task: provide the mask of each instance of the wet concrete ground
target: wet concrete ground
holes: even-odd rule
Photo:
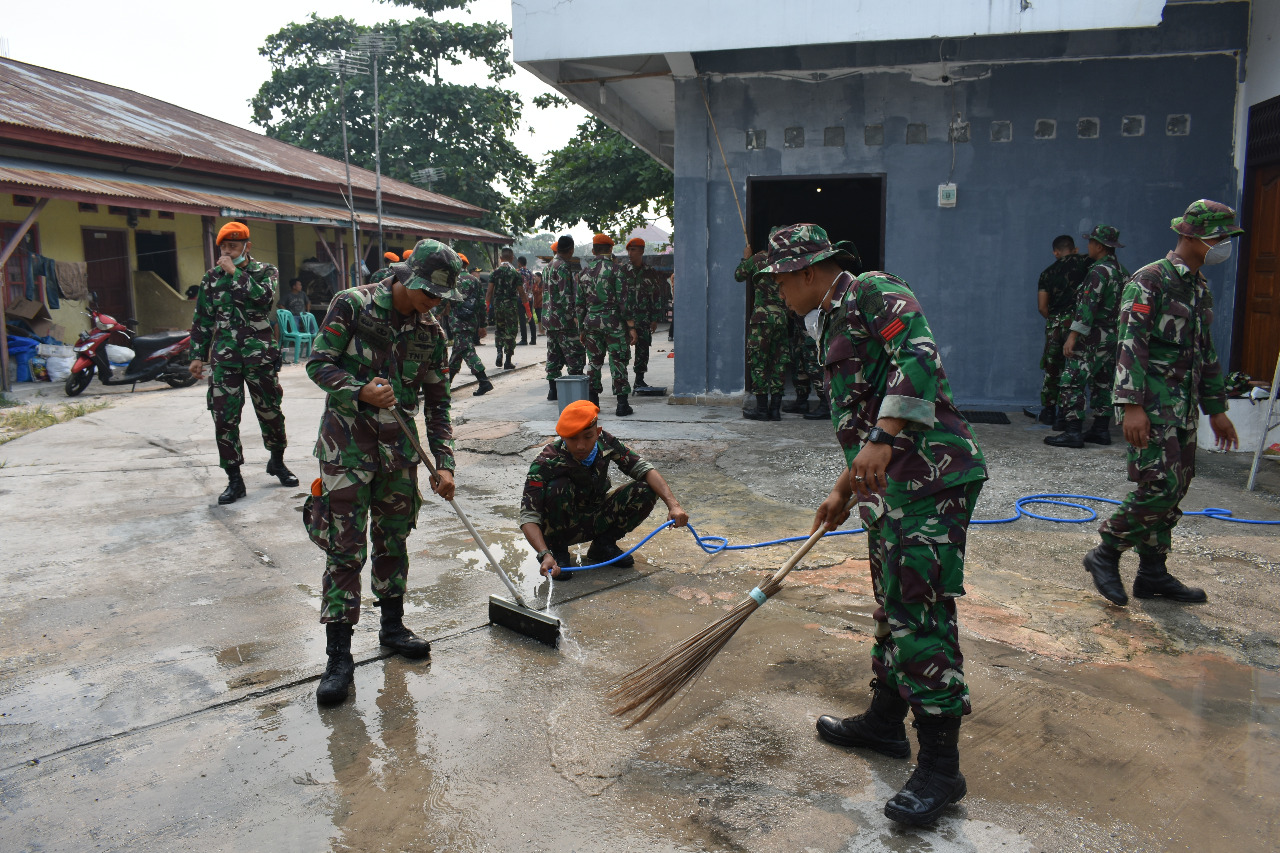
[[[934,830],[902,831],[879,812],[912,764],[838,749],[816,739],[816,716],[865,706],[872,603],[861,536],[833,537],[816,548],[679,702],[632,730],[610,717],[604,694],[617,677],[717,618],[788,556],[786,547],[705,555],[686,531],[663,531],[644,548],[636,570],[596,569],[549,590],[567,635],[558,652],[486,623],[486,596],[502,589],[448,506],[429,496],[412,539],[408,623],[434,643],[430,664],[381,657],[375,617],[356,628],[356,698],[339,708],[318,710],[312,693],[323,664],[323,635],[316,620],[323,558],[300,528],[303,488],[284,489],[260,470],[267,459],[249,419],[246,431],[248,499],[218,508],[222,485],[201,389],[126,394],[110,388],[113,407],[0,446],[4,601],[0,639],[0,850],[26,850],[1037,851],[1274,850],[1280,833],[1280,529],[1188,518],[1176,535],[1172,571],[1211,594],[1200,608],[1139,601],[1117,609],[1095,594],[1078,558],[1095,541],[1094,526],[1031,521],[972,528],[961,630],[975,706],[962,731],[962,760],[971,793]],[[604,425],[658,463],[702,535],[725,535],[735,544],[803,533],[841,464],[828,424],[786,416],[782,425],[743,421],[734,407],[670,405],[662,398],[633,398],[636,416],[616,420],[606,394]],[[498,375],[496,393],[477,399],[458,389],[459,500],[526,593],[544,602],[549,592],[515,526],[520,482],[555,418],[539,368]],[[993,472],[976,516],[1006,518],[1016,497],[1045,490],[1123,497],[1123,446],[1064,452],[1043,446],[1045,431],[1016,413],[1013,424],[976,426]],[[1280,519],[1280,471],[1270,462],[1258,493],[1242,493],[1246,456],[1203,453],[1186,508],[1229,507],[1243,518]],[[305,485],[316,474],[309,452],[323,398],[296,365],[284,368],[291,465]],[[655,351],[649,380],[670,382],[671,362]],[[517,365],[532,361],[531,348],[517,348]],[[631,542],[664,518],[657,511]]]

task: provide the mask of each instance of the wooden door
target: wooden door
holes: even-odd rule
[[[1254,174],[1249,242],[1249,252],[1241,358],[1241,370],[1256,378],[1269,379],[1275,370],[1277,355],[1280,350],[1280,222],[1280,165],[1257,168]]]
[[[88,268],[88,290],[97,294],[97,309],[121,322],[134,317],[130,284],[130,267],[126,232],[120,230],[84,228],[82,234],[84,253]]]

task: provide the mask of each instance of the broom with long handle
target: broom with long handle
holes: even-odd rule
[[[610,690],[608,697],[619,703],[610,713],[619,717],[639,708],[639,714],[627,724],[627,729],[648,718],[688,685],[695,681],[753,612],[781,589],[783,580],[816,543],[832,528],[825,524],[812,534],[769,580],[752,590],[747,597],[718,621],[673,647],[663,655],[654,659],[626,675]],[[858,501],[856,494],[844,507],[849,512]]]

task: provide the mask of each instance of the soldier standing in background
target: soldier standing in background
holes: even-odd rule
[[[776,229],[770,234],[767,272],[773,275],[788,306],[802,316],[817,311],[832,418],[848,466],[816,512],[813,529],[837,527],[849,515],[847,505],[856,493],[858,510],[866,531],[874,593],[877,604],[871,707],[862,715],[842,719],[823,715],[816,724],[821,738],[838,745],[869,748],[891,757],[906,758],[911,753],[903,722],[911,710],[919,742],[917,767],[900,792],[888,801],[883,813],[894,821],[912,825],[933,824],[948,805],[963,798],[968,788],[959,767],[959,729],[970,704],[959,641],[955,598],[964,594],[964,552],[968,525],[986,474],[983,455],[952,399],[936,342],[919,304],[905,282],[884,272],[855,276],[846,268],[856,262],[851,254],[830,243],[823,228],[802,224]]]
[[[277,298],[278,268],[251,258],[250,230],[242,222],[229,222],[219,230],[216,243],[221,251],[217,266],[207,272],[200,283],[191,330],[191,350],[195,355],[189,367],[193,376],[202,379],[206,360],[212,367],[207,403],[213,417],[220,465],[227,473],[229,483],[217,501],[226,506],[247,494],[240,470],[244,460],[239,427],[247,387],[260,427],[266,449],[271,453],[265,472],[278,477],[282,485],[296,486],[299,482],[282,460],[287,443],[282,405],[283,393],[277,376],[282,363],[273,308]]]
[[[589,370],[591,401],[598,406],[602,390],[602,372],[604,361],[608,356],[612,379],[612,388],[617,400],[615,415],[620,417],[634,414],[627,400],[631,390],[628,379],[629,347],[636,339],[635,322],[622,272],[612,255],[613,240],[604,233],[593,236],[592,257],[584,261],[577,277],[577,311],[582,340],[590,358]]]
[[[493,308],[496,328],[495,333],[495,345],[498,352],[495,366],[514,369],[513,359],[521,302],[522,278],[513,265],[515,252],[509,248],[503,248],[500,254],[501,264],[491,272],[486,298]]]
[[[516,267],[521,279],[520,339],[517,345],[536,345],[537,339],[536,319],[532,317],[533,293],[533,272],[527,268],[527,259],[523,256],[516,258]]]
[[[417,483],[418,458],[413,445],[389,410],[396,406],[415,435],[418,403],[422,399],[429,443],[439,473],[430,487],[446,501],[454,496],[454,462],[445,337],[432,312],[445,299],[457,299],[455,284],[462,263],[453,250],[434,240],[420,240],[407,262],[392,265],[393,279],[343,291],[335,297],[317,338],[307,374],[327,395],[315,451],[322,471],[303,510],[308,535],[327,553],[321,600],[321,620],[326,629],[328,664],[316,692],[319,704],[336,704],[346,699],[355,674],[350,639],[360,616],[361,570],[366,558],[366,526],[372,542],[372,590],[381,613],[380,643],[413,660],[429,657],[430,645],[402,624],[408,559],[405,543],[416,522],[422,500]]]
[[[1111,441],[1109,429],[1112,415],[1111,390],[1115,375],[1116,329],[1121,295],[1128,272],[1115,256],[1115,249],[1124,246],[1118,242],[1118,229],[1099,223],[1088,236],[1088,256],[1093,262],[1078,293],[1076,306],[1063,349],[1066,361],[1061,378],[1057,412],[1064,430],[1061,434],[1044,438],[1045,443],[1055,447],[1082,448],[1085,442],[1109,445]],[[1087,405],[1093,409],[1094,419],[1088,433],[1081,433]]]
[[[1073,238],[1069,235],[1060,235],[1054,239],[1051,247],[1056,260],[1040,274],[1038,282],[1038,311],[1046,319],[1045,344],[1040,365],[1044,373],[1041,394],[1041,408],[1038,414],[1029,408],[1023,410],[1028,416],[1037,417],[1039,422],[1052,427],[1060,420],[1057,409],[1060,392],[1060,380],[1066,358],[1063,349],[1075,309],[1078,290],[1088,271],[1090,259],[1077,253]]]
[[[458,301],[450,304],[452,350],[449,365],[450,385],[460,371],[464,362],[479,381],[473,396],[481,396],[493,389],[493,385],[486,375],[482,361],[476,351],[476,342],[487,334],[487,328],[483,325],[486,288],[476,276],[464,271],[459,274],[457,281]],[[459,261],[465,266],[467,260],[465,255],[458,253]]]
[[[644,263],[645,240],[633,237],[625,244],[629,260],[622,265],[636,335],[634,361],[635,384],[637,388],[646,387],[644,376],[648,367],[650,349],[661,311],[662,274]]]
[[[571,264],[574,251],[574,241],[569,235],[560,236],[555,246],[556,256],[550,264],[544,277],[545,287],[543,296],[544,306],[543,323],[547,346],[546,372],[549,388],[547,400],[557,400],[556,379],[561,376],[562,369],[567,369],[569,375],[581,375],[584,367],[585,351],[581,342],[577,314],[577,287]]]
[[[1204,590],[1185,586],[1166,567],[1172,532],[1182,514],[1179,505],[1194,475],[1199,410],[1208,415],[1218,448],[1226,450],[1239,446],[1236,431],[1228,416],[1222,372],[1212,339],[1213,299],[1200,269],[1229,259],[1232,238],[1244,232],[1235,225],[1235,211],[1224,204],[1204,199],[1193,202],[1182,216],[1171,220],[1171,227],[1179,236],[1175,249],[1160,260],[1142,267],[1126,282],[1121,299],[1117,361],[1113,397],[1129,447],[1128,478],[1138,485],[1099,529],[1101,543],[1085,556],[1084,563],[1101,595],[1121,607],[1129,601],[1118,571],[1121,554],[1132,547],[1140,559],[1132,593],[1139,598],[1165,597],[1178,602],[1198,603],[1208,601]]]
[[[788,348],[785,306],[772,276],[762,271],[766,257],[764,252],[751,255],[749,245],[744,251],[744,259],[735,270],[735,281],[751,283],[753,308],[746,344],[747,365],[752,388],[756,398],[756,405],[753,413],[742,415],[746,419],[780,421]]]

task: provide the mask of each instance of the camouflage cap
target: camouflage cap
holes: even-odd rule
[[[1171,219],[1171,229],[1184,236],[1201,238],[1210,237],[1229,237],[1244,233],[1242,229],[1235,226],[1236,212],[1225,204],[1206,199],[1201,199],[1192,203],[1182,216]]]
[[[428,238],[417,242],[407,261],[390,264],[389,268],[400,282],[410,289],[422,289],[437,297],[460,302],[464,297],[455,289],[457,278],[462,269],[462,261],[453,250],[441,242]]]
[[[1085,239],[1091,239],[1111,248],[1123,248],[1124,244],[1118,242],[1119,232],[1115,227],[1103,224],[1098,224],[1090,233],[1082,235]]]
[[[769,235],[767,265],[760,271],[772,274],[792,272],[806,268],[823,260],[834,259],[847,269],[859,262],[855,251],[850,253],[851,243],[840,243],[833,245],[824,229],[815,224],[801,223],[794,225],[774,228]]]

